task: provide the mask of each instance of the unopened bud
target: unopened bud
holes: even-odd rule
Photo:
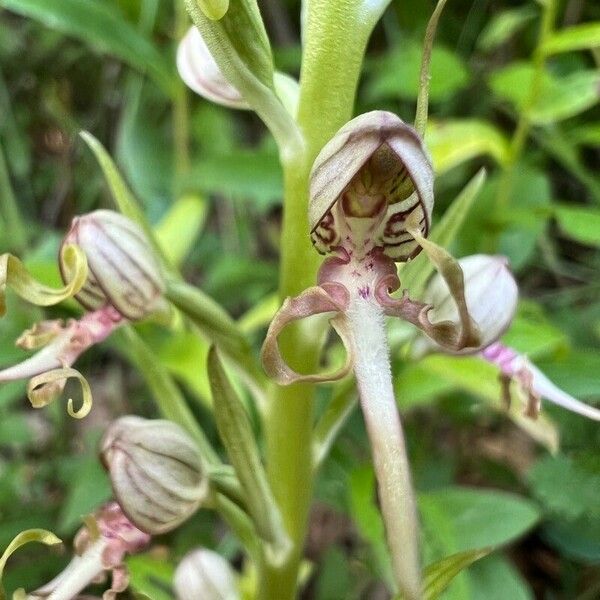
[[[379,247],[388,256],[397,261],[404,261],[416,255],[421,248],[407,230],[406,223],[408,219],[426,236],[429,230],[433,203],[433,170],[421,139],[415,130],[391,112],[373,111],[355,118],[341,128],[319,153],[311,170],[309,216],[312,240],[318,252],[327,253],[349,242],[357,250],[364,252]]]
[[[518,286],[508,266],[508,260],[503,256],[492,256],[480,254],[461,258],[458,262],[463,272],[465,297],[469,314],[479,330],[481,344],[475,348],[465,348],[460,353],[472,353],[488,346],[497,340],[510,326],[516,310],[518,299]],[[430,282],[426,290],[424,300],[435,307],[428,313],[432,323],[447,321],[458,322],[458,309],[443,278],[437,273]]]
[[[163,296],[165,283],[159,262],[145,233],[139,225],[121,214],[110,210],[98,210],[82,216],[74,218],[70,229],[64,239],[63,244],[75,244],[83,250],[87,258],[89,273],[85,284],[76,297],[83,306],[89,310],[94,310],[109,305],[113,306],[122,316],[130,320],[140,320],[155,312],[166,310],[167,304]],[[61,271],[64,281],[69,278],[66,265],[61,260]]]
[[[116,420],[107,428],[101,443],[101,457],[109,473],[115,495],[125,513],[137,527],[150,534],[158,534],[172,530],[192,515],[207,497],[209,490],[208,481],[199,452],[194,442],[184,430],[173,422],[165,420],[149,420],[134,416],[126,416]]]
[[[189,88],[201,96],[215,103],[232,108],[243,109],[249,108],[239,91],[228,82],[211,54],[198,29],[192,25],[179,44],[177,52],[177,68],[180,76]]]
[[[235,577],[229,563],[217,553],[206,549],[196,549],[186,555],[177,567],[174,578],[174,584],[177,600],[195,600],[199,599],[206,600],[239,600],[240,596],[237,589]]]

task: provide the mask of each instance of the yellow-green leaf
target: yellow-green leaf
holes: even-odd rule
[[[438,175],[444,173],[457,166],[473,158],[486,155],[492,157],[500,166],[507,162],[509,155],[509,144],[504,135],[494,126],[484,121],[473,119],[464,119],[466,120],[434,121],[429,123],[426,133],[426,143],[432,157],[435,170]]]
[[[553,34],[548,38],[542,47],[544,54],[553,54],[578,50],[592,49],[600,46],[600,22],[591,22],[577,25],[564,29]]]
[[[561,228],[567,235],[575,240],[587,245],[600,246],[600,210],[596,209],[579,206],[559,205],[555,210],[555,215]]]
[[[181,197],[174,203],[155,229],[157,239],[166,257],[174,265],[179,267],[193,247],[197,237],[205,221],[207,212],[207,203],[200,195],[189,194]]]

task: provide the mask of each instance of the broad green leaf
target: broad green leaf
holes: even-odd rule
[[[553,54],[577,50],[592,49],[600,47],[600,22],[591,22],[573,26],[554,33],[549,36],[542,47],[542,51],[546,54]]]
[[[424,600],[437,600],[450,584],[455,577],[462,571],[466,569],[472,564],[487,555],[491,552],[491,548],[483,548],[485,549],[463,551],[447,557],[427,566],[424,572]]]
[[[118,12],[116,4],[93,0],[60,0],[60,2],[49,2],[45,0],[0,0],[0,6],[24,16],[36,19],[51,28],[73,36],[85,43],[117,57],[142,72],[147,72],[167,93],[172,91],[174,84],[174,70],[164,58],[162,53]]]
[[[373,468],[369,467],[358,467],[353,470],[350,476],[349,497],[351,515],[360,535],[370,544],[377,574],[393,587],[392,567],[385,539],[384,525],[379,511],[375,504],[375,478]]]
[[[176,266],[180,265],[190,252],[205,221],[207,212],[207,205],[205,199],[196,195],[189,194],[181,197],[172,205],[160,223],[155,228],[157,239],[169,261]]]
[[[598,86],[600,82],[600,73],[595,70],[582,70],[563,76],[554,76],[549,71],[545,71],[542,76],[541,87],[537,100],[530,111],[530,118],[534,124],[548,124],[574,116],[596,105],[599,99],[598,92]],[[490,76],[489,82],[492,89],[497,96],[514,104],[516,109],[520,112],[526,109],[529,98],[534,76],[534,69],[531,64],[523,62],[515,62],[497,71]]]
[[[280,166],[276,153],[267,148],[257,151],[238,150],[222,156],[209,156],[195,163],[189,175],[183,181],[182,185],[184,189],[196,190],[204,193],[221,194],[233,199],[254,201],[258,209],[265,210],[276,204],[280,204],[283,193],[283,186]]]
[[[350,561],[344,552],[337,546],[331,546],[325,553],[323,557],[319,562],[318,578],[316,584],[315,600],[332,600],[335,598],[352,598]]]
[[[473,565],[469,572],[469,579],[471,590],[471,600],[534,600],[534,596],[527,583],[512,564],[502,556],[496,554],[484,558]]]
[[[494,126],[482,120],[466,119],[464,120],[430,121],[426,133],[426,144],[431,154],[436,174],[440,175],[471,159],[485,155],[492,157],[498,164],[503,165],[509,160],[509,146],[508,141],[502,133]]]
[[[157,558],[147,554],[137,554],[139,555],[128,556],[126,562],[130,578],[130,586],[134,592],[152,600],[172,600],[173,596],[171,589],[174,573],[174,566],[163,558]]]
[[[168,368],[173,374],[191,388],[196,395],[201,399],[206,406],[210,406],[212,402],[206,367],[206,360],[208,355],[209,345],[204,339],[192,332],[186,331],[173,333],[162,342],[155,345],[155,350],[162,364]]]
[[[419,79],[422,51],[422,41],[408,40],[403,40],[402,44],[385,56],[377,60],[372,67],[372,74],[367,86],[366,94],[369,101],[377,101],[401,98],[411,100],[417,97],[419,89]],[[432,50],[431,65],[431,79],[429,97],[432,102],[443,101],[462,88],[466,86],[469,80],[469,73],[466,65],[457,54],[439,45],[435,45]]]
[[[600,246],[600,210],[581,206],[565,205],[558,205],[554,210],[555,215],[562,230],[571,238],[584,244],[595,246]]]
[[[584,516],[574,521],[559,520],[550,522],[543,527],[541,534],[546,543],[558,549],[560,553],[579,562],[588,562],[596,565],[600,560],[600,519]]]
[[[521,7],[500,11],[493,15],[489,22],[484,29],[478,39],[478,44],[479,48],[485,51],[493,50],[504,43],[535,17],[537,13],[533,6],[527,5]]]
[[[443,549],[453,553],[479,549],[490,546],[502,546],[520,537],[533,527],[540,519],[540,512],[536,505],[531,501],[513,494],[496,490],[485,490],[478,488],[450,487],[419,495],[419,505],[423,520],[427,521],[430,514],[443,515],[447,523],[446,538],[451,543],[451,547]],[[435,535],[435,531],[430,529],[428,535]]]
[[[109,480],[97,457],[96,452],[92,451],[81,460],[70,476],[68,484],[68,491],[66,497],[61,504],[59,523],[57,528],[60,534],[71,534],[81,522],[82,515],[91,513],[99,506],[111,498],[112,492]]]
[[[598,490],[600,490],[600,462],[597,457],[588,454],[574,457],[561,455],[543,457],[532,467],[527,476],[529,486],[533,494],[544,506],[551,513],[559,517],[570,520],[574,520],[585,515],[600,519],[600,505],[598,501]]]

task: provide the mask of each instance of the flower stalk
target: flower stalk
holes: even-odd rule
[[[350,326],[354,364],[354,371],[359,392],[360,403],[370,441],[382,512],[396,580],[402,587],[402,592],[407,600],[421,599],[421,588],[417,512],[404,436],[394,395],[388,343],[382,308],[370,298],[364,298],[358,295],[351,299],[346,315]]]

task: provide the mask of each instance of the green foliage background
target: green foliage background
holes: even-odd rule
[[[275,146],[253,114],[225,110],[186,92],[176,76],[173,53],[188,24],[182,8],[164,0],[0,0],[0,251],[20,252],[33,272],[48,281],[57,281],[56,255],[60,237],[74,215],[112,204],[101,171],[76,132],[89,129],[109,149],[146,211],[170,257],[183,265],[184,274],[238,318],[259,348],[275,303],[282,182]],[[430,121],[426,139],[437,171],[435,220],[439,220],[462,186],[484,165],[490,173],[451,249],[458,256],[480,252],[507,254],[523,292],[518,317],[504,341],[529,355],[558,385],[586,402],[600,400],[600,108],[600,5],[582,0],[562,1],[557,8],[555,32],[538,43],[542,6],[535,2],[451,0],[443,14],[433,55]],[[592,599],[600,597],[600,427],[548,405],[538,423],[528,423],[516,408],[508,417],[501,407],[494,369],[477,359],[432,356],[417,363],[405,360],[397,343],[395,381],[406,428],[422,518],[427,563],[455,552],[493,545],[503,549],[459,576],[444,597],[453,600]],[[116,338],[81,358],[79,368],[89,376],[96,396],[92,415],[82,422],[71,421],[58,403],[35,413],[27,404],[22,383],[0,386],[0,549],[22,528],[45,527],[68,539],[80,526],[80,518],[110,496],[110,486],[96,458],[97,439],[108,422],[122,413],[157,415],[148,391]],[[307,545],[305,599],[383,598],[390,572],[362,420],[356,411],[340,434],[320,474]],[[356,113],[383,107],[411,122],[416,100],[421,41],[433,4],[417,0],[394,0],[372,38],[358,96]],[[133,587],[157,600],[171,597],[169,582],[173,566],[189,548],[202,543],[239,562],[239,545],[209,511],[201,511],[183,528],[158,540],[152,553],[131,559]],[[144,326],[141,331],[160,359],[178,379],[194,412],[217,446],[205,368],[207,343],[185,332],[167,338],[158,327]],[[279,69],[299,75],[299,3],[264,0],[261,5]],[[22,585],[30,589],[51,578],[66,562],[69,554],[32,546],[12,559],[6,578],[8,591]],[[12,343],[42,313],[9,296],[9,317],[0,321],[0,363],[9,365],[23,355]],[[52,317],[74,315],[74,304],[47,311]],[[522,126],[527,130],[521,147],[514,137]],[[509,193],[502,188],[507,171],[512,173]],[[252,574],[244,573],[242,585],[251,587]],[[401,340],[406,331],[396,328],[392,333]]]

